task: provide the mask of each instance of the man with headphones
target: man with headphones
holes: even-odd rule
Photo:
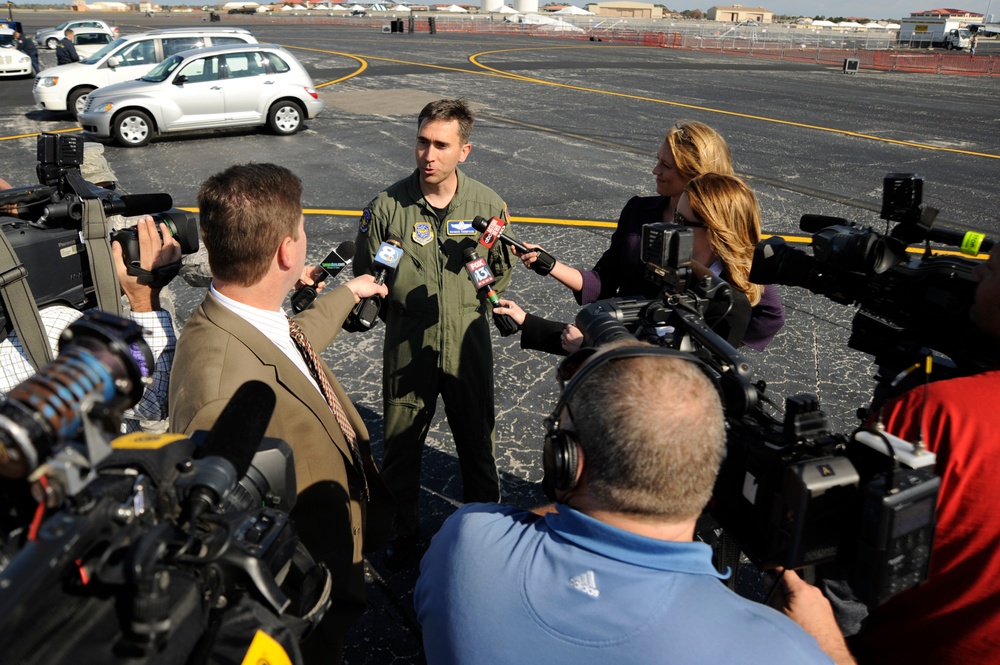
[[[696,520],[709,500],[725,446],[724,417],[718,394],[696,358],[676,351],[630,341],[597,349],[584,349],[568,357],[560,367],[559,380],[569,381],[546,424],[543,487],[556,506],[534,512],[496,504],[467,504],[444,522],[424,558],[414,596],[428,663],[498,664],[530,662],[586,664],[626,662],[728,662],[782,664],[830,663],[829,653],[839,662],[852,662],[828,604],[817,591],[790,572],[782,577],[788,610],[809,632],[771,608],[741,598],[721,583],[707,544],[693,542]]]

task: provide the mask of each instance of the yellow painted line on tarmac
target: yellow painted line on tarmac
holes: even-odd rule
[[[613,229],[617,227],[617,222],[597,220],[565,219],[556,218],[517,216],[510,216],[511,221],[532,224],[539,224],[574,227],[607,228]],[[303,208],[303,215],[318,215],[344,217],[360,217],[363,211],[355,210],[318,208]],[[812,238],[808,236],[769,234],[765,233],[760,236],[764,239],[775,237],[781,237],[787,242],[795,244],[811,244]],[[935,255],[942,254],[958,256],[969,258],[967,254],[958,251],[944,250],[933,250]],[[198,207],[183,207],[179,209],[194,213],[198,212]],[[922,253],[924,249],[917,247],[906,250],[915,253]],[[973,258],[988,260],[988,254],[980,254]]]
[[[78,132],[82,131],[82,127],[76,127],[74,128],[56,130],[50,130],[43,132],[38,132],[26,134],[6,136],[0,137],[0,141],[3,141],[36,137],[43,133],[56,134]]]
[[[605,95],[671,106],[794,127],[837,134],[857,138],[927,150],[996,159],[1000,159],[1000,155],[925,144],[912,141],[906,141],[846,130],[803,123],[764,116],[749,114],[678,102],[563,83],[519,75],[488,66],[478,61],[479,57],[494,54],[535,49],[533,48],[500,49],[482,52],[468,56],[471,63],[493,73],[506,75],[519,80],[566,89]],[[586,47],[547,47],[551,49],[562,48],[587,48]],[[657,47],[629,47],[633,48],[659,48]],[[597,48],[617,48],[615,47],[593,47]]]
[[[357,76],[364,72],[368,67],[368,62],[362,57],[356,55],[340,52],[314,48],[286,45],[282,45],[283,48],[290,49],[294,49],[336,55],[355,60],[359,63],[358,69],[351,73],[343,77],[322,83],[315,86],[317,89],[345,81]]]

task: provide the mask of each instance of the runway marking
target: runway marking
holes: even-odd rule
[[[368,68],[368,63],[364,57],[346,53],[321,49],[300,46],[282,45],[283,48],[290,49],[297,49],[305,51],[310,51],[327,54],[337,55],[355,60],[360,63],[359,69],[345,76],[316,85],[315,88],[318,89],[348,80],[361,74]]]
[[[77,132],[83,131],[81,127],[72,128],[53,130],[47,130],[43,132],[38,132],[26,134],[6,136],[0,137],[0,141],[3,141],[37,137],[43,133],[54,134]]]
[[[706,112],[812,130],[838,134],[846,136],[914,148],[995,159],[1000,159],[1000,155],[959,149],[883,137],[840,129],[720,109],[636,95],[556,82],[507,72],[484,64],[478,61],[480,57],[492,54],[520,51],[541,50],[528,47],[501,49],[482,52],[469,56],[470,62],[478,67],[519,80],[584,92],[588,92]],[[595,47],[593,48],[654,48],[655,47]],[[569,48],[588,48],[577,46],[575,47],[547,47],[548,49]]]

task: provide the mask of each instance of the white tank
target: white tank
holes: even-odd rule
[[[538,13],[538,0],[514,0],[513,7],[516,11],[523,14],[532,13]]]
[[[503,5],[505,0],[481,0],[481,11],[488,13],[494,12],[498,12]]]

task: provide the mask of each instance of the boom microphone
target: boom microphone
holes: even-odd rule
[[[479,244],[489,249],[494,245],[497,239],[517,249],[522,253],[537,252],[537,257],[532,266],[532,270],[541,275],[548,275],[555,265],[556,261],[550,254],[540,247],[530,248],[503,233],[507,223],[498,217],[487,220],[480,216],[476,216],[472,222],[474,228],[482,232]]]
[[[331,251],[319,265],[325,275],[315,279],[316,282],[331,280],[337,276],[345,267],[351,263],[356,252],[356,244],[351,241],[344,241],[336,249]],[[317,296],[317,292],[314,286],[304,285],[291,296],[291,307],[296,314],[310,306]]]
[[[373,268],[376,284],[383,284],[387,277],[391,276],[398,267],[404,253],[399,238],[389,238],[380,245],[373,261]],[[369,330],[375,325],[381,304],[381,298],[377,296],[371,296],[360,300],[355,306],[347,320],[346,325],[349,330],[354,331]]]
[[[478,255],[474,248],[467,248],[464,253],[466,261],[465,266],[477,290],[484,291],[493,309],[499,305],[499,296],[491,285],[495,282],[495,278],[486,261]],[[495,325],[502,336],[508,336],[518,331],[520,326],[508,315],[502,315],[494,312],[493,317]]]

